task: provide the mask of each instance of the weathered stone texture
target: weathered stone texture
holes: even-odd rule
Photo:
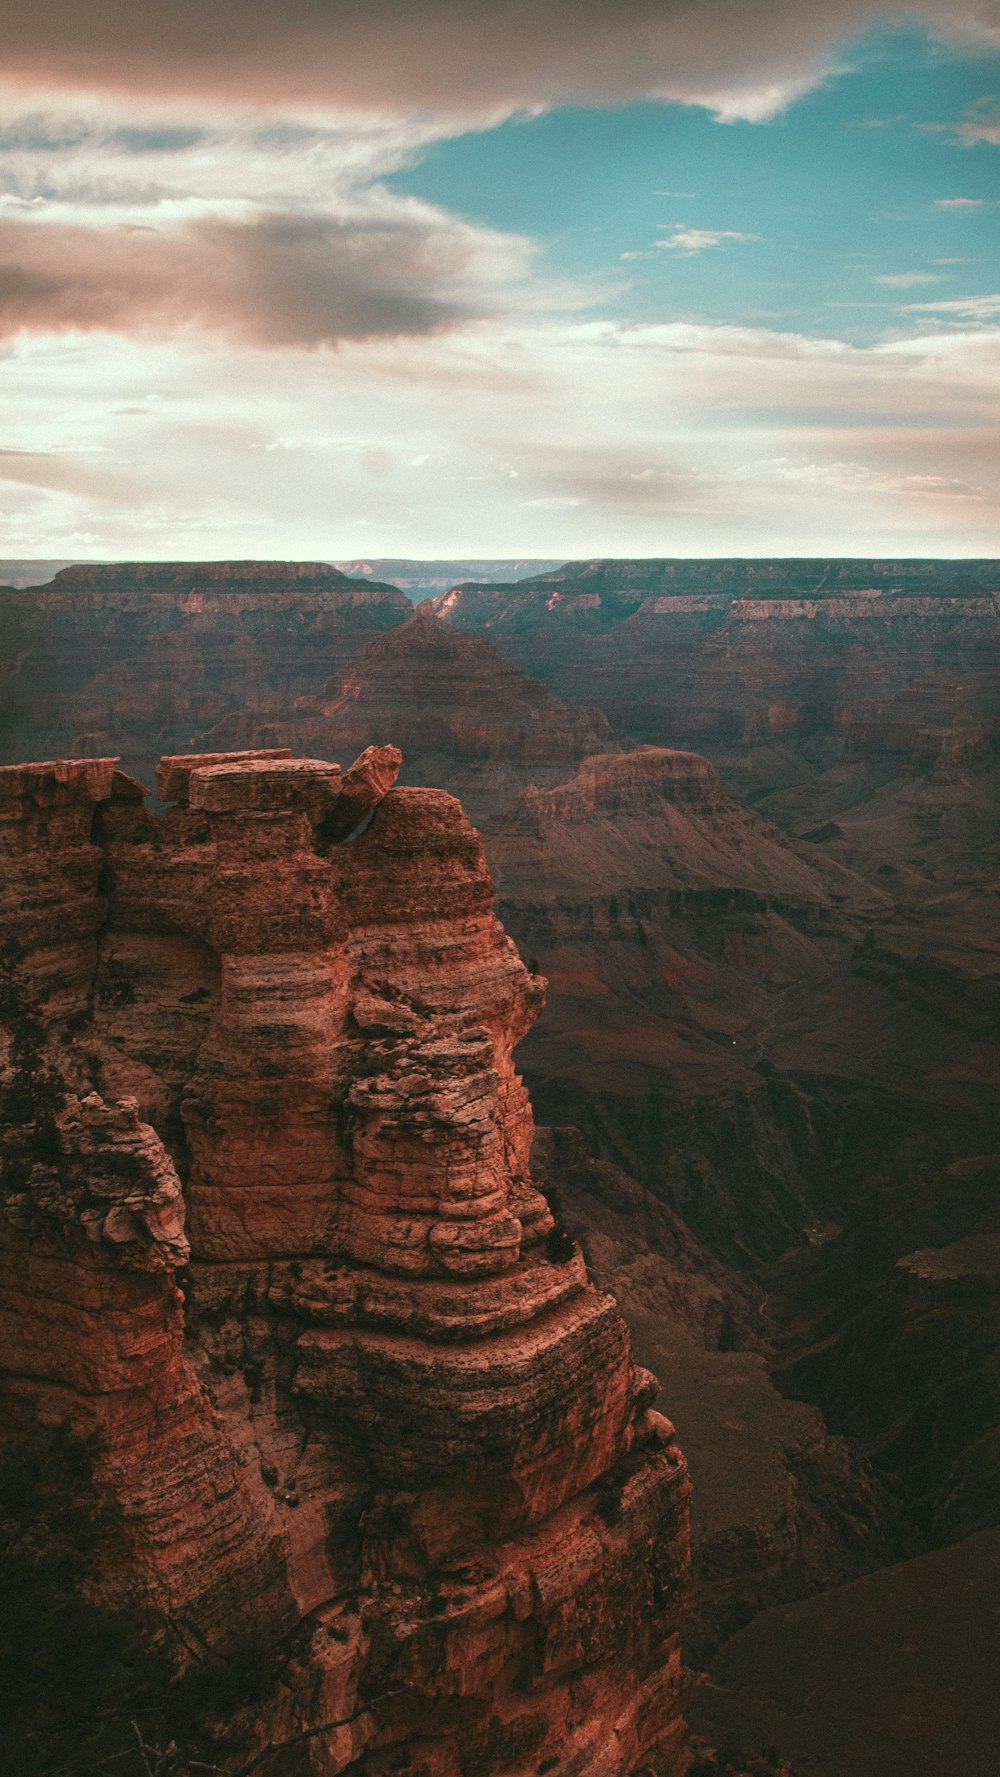
[[[259,1714],[260,1736],[353,1715],[348,1727],[302,1742],[299,1769],[316,1777],[406,1769],[448,1777],[548,1769],[605,1777],[647,1765],[665,1774],[680,1770],[684,1689],[678,1649],[688,1565],[687,1470],[613,1301],[590,1285],[580,1254],[552,1261],[552,1215],[528,1174],[533,1119],[511,1052],[538,1013],[544,992],[498,924],[480,841],[446,793],[394,789],[398,750],[371,747],[346,774],[324,761],[271,757],[166,759],[158,786],[179,801],[156,819],[110,760],[23,766],[0,773],[0,844],[5,848],[3,1242],[0,1318],[9,1405],[17,1420],[64,1419],[101,1435],[101,1480],[121,1510],[130,1552],[116,1579],[210,1647],[225,1648],[254,1626],[287,1655],[284,1688]]]

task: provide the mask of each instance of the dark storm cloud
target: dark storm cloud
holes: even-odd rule
[[[442,226],[367,225],[268,214],[242,224],[210,218],[162,228],[103,228],[39,221],[0,221],[0,336],[27,331],[97,330],[163,335],[187,326],[223,333],[240,342],[257,345],[310,347],[385,336],[429,334],[466,319],[482,305],[454,293],[468,273],[474,277],[476,238]]]
[[[545,5],[503,0],[487,5],[461,0],[228,0],[129,0],[37,0],[32,6],[10,7],[0,33],[0,63],[7,76],[76,88],[214,94],[248,104],[297,101],[409,110],[423,107],[467,111],[575,101],[616,102],[644,96],[699,97],[793,84],[816,76],[830,47],[847,35],[888,19],[921,22],[941,36],[1000,40],[1000,4],[995,0],[833,0],[821,7],[807,0],[647,0],[549,0]]]

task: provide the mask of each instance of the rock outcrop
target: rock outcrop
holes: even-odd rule
[[[746,908],[828,908],[846,902],[873,913],[887,900],[856,876],[820,857],[817,865],[776,829],[725,795],[712,764],[697,754],[646,746],[633,752],[588,757],[570,780],[548,791],[528,790],[491,823],[488,830],[501,885],[532,865],[538,874],[538,898],[545,902],[577,890],[588,878],[603,894],[648,889],[680,897],[711,896],[719,906],[726,893],[742,896]]]
[[[59,756],[119,754],[129,771],[149,781],[159,755],[204,746],[207,732],[230,714],[255,703],[288,714],[297,695],[315,689],[354,659],[374,632],[392,628],[410,615],[410,602],[396,587],[350,579],[324,563],[245,562],[207,563],[126,563],[76,566],[59,571],[49,584],[17,590],[0,585],[0,688],[0,761]]]
[[[601,561],[568,564],[556,572],[504,586],[461,585],[433,601],[443,618],[464,631],[488,636],[521,669],[538,674],[559,696],[597,703],[615,726],[644,741],[705,752],[718,767],[730,791],[745,797],[800,784],[861,751],[916,761],[996,730],[1000,642],[1000,580],[995,562],[825,560]]]
[[[95,1474],[121,1525],[101,1582],[108,1592],[141,1597],[190,1662],[232,1652],[251,1634],[281,1661],[280,1680],[237,1724],[245,1746],[302,1735],[280,1767],[290,1773],[575,1774],[681,1770],[684,1686],[678,1650],[688,1567],[687,1470],[613,1300],[597,1291],[530,1178],[531,1109],[510,1053],[539,1010],[543,990],[497,922],[480,841],[448,794],[390,787],[400,760],[394,748],[372,748],[345,774],[325,761],[277,756],[167,759],[159,783],[178,800],[158,819],[113,758],[25,765],[0,771],[0,842],[3,846],[3,1387],[12,1424],[63,1423],[96,1435]]]
[[[260,719],[268,713],[260,699],[212,732],[216,744],[290,744],[299,750],[347,753],[362,745],[372,731],[397,734],[405,757],[405,780],[416,785],[444,784],[459,796],[470,817],[479,822],[529,785],[555,785],[586,755],[613,745],[609,723],[599,710],[564,703],[502,658],[487,640],[452,629],[433,614],[430,601],[423,601],[404,625],[373,638],[358,661],[330,682],[322,696],[300,699],[294,717],[287,721]]]
[[[551,983],[545,1026],[529,1036],[523,1055],[543,1118],[580,1126],[594,1151],[624,1167],[673,1207],[718,1256],[739,1264],[794,1243],[822,1212],[815,1193],[820,1169],[805,1099],[774,1082],[770,1055],[789,1013],[798,1014],[846,966],[862,934],[889,908],[888,898],[855,875],[787,837],[724,794],[713,767],[698,755],[653,748],[587,760],[569,782],[550,791],[527,791],[485,827],[484,835],[505,921]]]

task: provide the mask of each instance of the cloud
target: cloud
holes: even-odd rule
[[[65,206],[74,217],[112,207],[133,219],[150,220],[143,212],[182,204],[189,213],[197,199],[217,207],[221,196],[259,210],[296,207],[331,212],[364,186],[371,202],[392,200],[372,183],[408,164],[423,144],[441,135],[443,126],[424,119],[280,119],[248,110],[220,111],[202,103],[161,100],[155,113],[142,100],[49,95],[44,103],[20,93],[0,83],[0,206]]]
[[[343,219],[267,212],[238,222],[210,215],[159,227],[85,226],[63,221],[0,219],[0,336],[28,332],[108,331],[160,335],[184,329],[208,330],[260,347],[313,347],[387,336],[429,334],[491,311],[489,288],[524,269],[526,246],[515,237],[496,236],[421,206],[401,206],[395,219]],[[506,242],[509,257],[505,268],[499,248]]]
[[[967,107],[957,122],[945,124],[932,123],[921,126],[926,130],[946,135],[963,146],[970,147],[980,143],[1000,145],[1000,102],[995,98],[984,98]]]
[[[699,229],[680,226],[667,238],[656,240],[654,246],[676,251],[684,257],[691,257],[707,249],[716,247],[727,241],[748,242],[761,238],[754,234],[731,230]]]
[[[548,485],[573,491],[529,499],[528,506],[556,508],[560,505],[584,505],[603,513],[653,517],[674,514],[691,517],[720,510],[720,479],[705,469],[686,468],[674,459],[674,450],[661,446],[653,452],[641,452],[620,442],[597,449],[584,447],[536,447],[531,454],[531,477],[544,479]],[[649,462],[649,454],[655,454],[655,462]]]
[[[908,288],[923,285],[931,284],[942,281],[943,274],[915,271],[902,273],[877,275],[874,281],[881,285],[899,288]]]
[[[101,459],[103,453],[68,449],[58,452],[0,447],[0,483],[10,483],[82,497],[90,501],[103,502],[128,499],[136,493],[138,486],[137,478],[118,466],[106,465]]]
[[[36,4],[9,9],[3,31],[6,76],[42,88],[219,96],[239,106],[251,92],[255,102],[391,113],[427,111],[497,114],[560,103],[618,103],[647,97],[708,104],[726,118],[771,116],[825,74],[835,44],[882,21],[885,7],[876,0],[832,0],[820,9],[795,0],[703,0],[694,8],[688,0],[548,0],[548,5],[527,8],[518,0],[496,0],[488,8],[468,0],[299,0],[213,0],[130,0],[36,0]],[[994,0],[900,0],[894,15],[923,25],[938,37],[996,44],[1000,36]]]
[[[963,320],[988,321],[1000,316],[1000,295],[993,294],[970,297],[949,299],[907,305],[907,313],[927,312],[952,316]]]
[[[527,313],[409,337],[377,335],[322,354],[290,347],[280,355],[185,331],[161,343],[142,336],[24,336],[8,349],[4,364],[6,446],[21,489],[0,500],[10,552],[56,557],[225,558],[235,555],[335,559],[361,554],[435,555],[842,554],[993,554],[1000,545],[996,413],[1000,392],[1000,305],[993,324],[922,313],[919,331],[867,349],[765,327],[673,323],[641,326]]]
[[[935,200],[935,207],[944,208],[978,208],[983,207],[984,200],[976,198],[958,197],[952,198]]]
[[[858,460],[832,460],[817,462],[801,458],[778,457],[745,465],[737,474],[737,479],[765,484],[789,484],[813,488],[826,488],[833,492],[868,494],[899,494],[924,498],[980,501],[985,496],[981,483],[929,473],[919,474],[893,473]]]

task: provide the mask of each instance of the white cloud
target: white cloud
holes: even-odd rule
[[[626,327],[603,321],[526,315],[471,324],[461,334],[348,342],[335,353],[270,352],[223,344],[210,351],[183,337],[158,345],[131,339],[20,339],[0,361],[8,459],[0,459],[0,505],[10,552],[41,555],[344,558],[356,553],[455,554],[995,553],[1000,545],[996,414],[1000,400],[1000,329],[955,315],[952,329],[939,329],[932,304],[925,332],[867,348],[762,327],[715,327],[692,323]]]
[[[987,321],[1000,316],[1000,294],[992,294],[971,297],[948,299],[906,305],[910,313],[927,312],[954,316],[964,320]]]
[[[586,300],[584,289],[562,290],[536,273],[528,239],[472,223],[386,186],[383,176],[404,165],[440,125],[268,119],[244,112],[221,116],[187,103],[145,112],[134,103],[85,100],[17,107],[9,89],[0,115],[0,334],[26,329],[106,329],[160,333],[193,327],[281,344],[328,343],[369,330],[423,331],[496,309]]]
[[[903,273],[877,275],[874,281],[881,285],[900,288],[907,288],[930,284],[943,281],[943,274],[915,271]]]
[[[720,246],[725,242],[748,242],[761,238],[755,234],[731,230],[701,229],[678,226],[669,237],[656,240],[653,246],[678,252],[683,257],[694,256],[708,249]]]
[[[950,124],[928,124],[923,127],[934,132],[945,134],[965,147],[971,147],[981,143],[1000,146],[1000,103],[994,98],[985,98],[967,107],[961,118]]]

